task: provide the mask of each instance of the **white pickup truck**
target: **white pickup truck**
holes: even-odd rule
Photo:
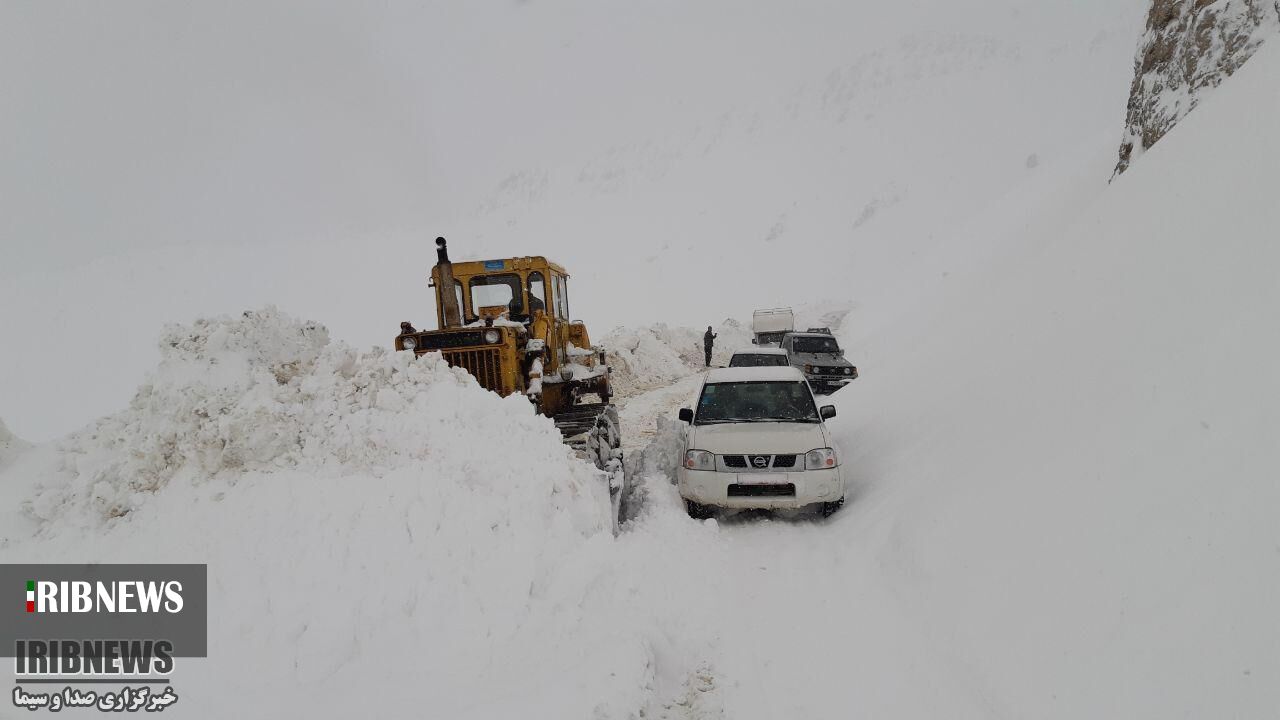
[[[690,424],[677,477],[679,491],[692,518],[712,517],[716,508],[754,508],[777,509],[816,506],[826,517],[843,505],[846,488],[834,443],[824,421],[836,415],[834,406],[819,407],[803,373],[792,367],[738,367],[713,370],[705,377],[695,409],[680,409],[680,419]]]

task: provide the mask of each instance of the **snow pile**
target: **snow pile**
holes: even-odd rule
[[[32,499],[32,512],[44,520],[68,511],[90,509],[100,516],[119,517],[135,509],[180,472],[204,479],[227,473],[299,468],[315,472],[380,475],[391,469],[429,460],[437,472],[462,475],[475,460],[453,451],[458,437],[502,439],[516,450],[535,452],[527,461],[563,463],[568,454],[549,420],[536,416],[523,398],[502,399],[481,390],[467,373],[450,367],[434,354],[415,361],[411,355],[375,349],[365,354],[329,341],[326,329],[314,323],[298,321],[269,308],[232,317],[219,317],[166,328],[161,341],[162,360],[125,411],[109,416],[63,442],[62,482],[49,483]]]
[[[543,643],[576,624],[563,614],[579,597],[557,587],[565,567],[583,552],[591,559],[612,542],[607,479],[565,447],[553,425],[519,396],[502,399],[432,355],[414,360],[408,353],[360,352],[328,341],[324,328],[269,309],[166,328],[163,359],[128,409],[58,444],[33,448],[0,476],[5,512],[27,506],[27,525],[5,521],[0,562],[207,562],[210,580],[210,659],[180,663],[176,681],[189,717],[221,717],[283,697],[291,710],[333,716],[360,712],[370,693],[387,693],[378,707],[403,717],[424,693],[457,717],[484,696],[476,678],[486,678],[496,657],[536,664],[539,648],[525,644],[520,633],[536,633]]]
[[[646,432],[644,436],[645,442],[638,451],[630,453],[626,458],[626,487],[628,494],[624,499],[624,514],[629,517],[648,504],[650,495],[649,484],[655,482],[675,483],[675,470],[682,462],[687,425],[668,412],[652,418],[655,426],[652,432]]]
[[[615,393],[624,398],[644,391],[667,386],[704,367],[704,329],[670,325],[659,323],[647,327],[633,328],[618,328],[606,335],[601,344],[607,350],[607,359],[613,370],[613,381]],[[716,337],[712,361],[714,365],[725,365],[734,350],[749,346],[752,337],[748,326],[730,317],[712,329]]]
[[[661,325],[651,328],[621,328],[609,334],[602,343],[606,349],[606,359],[612,370],[612,381],[614,392],[621,397],[628,397],[643,391],[663,386],[694,371],[692,363],[679,355],[675,349],[661,340],[656,331]]]

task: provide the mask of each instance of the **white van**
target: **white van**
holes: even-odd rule
[[[754,311],[752,329],[754,336],[752,343],[763,346],[777,346],[785,333],[794,331],[794,314],[791,308],[782,308],[760,309]]]
[[[680,419],[689,423],[681,466],[677,470],[678,488],[692,518],[710,517],[717,508],[763,508],[770,509],[816,507],[826,516],[836,511],[845,502],[846,486],[832,438],[824,421],[836,415],[834,406],[819,407],[802,373],[793,367],[738,367],[712,370],[704,380],[696,408],[680,410]]]

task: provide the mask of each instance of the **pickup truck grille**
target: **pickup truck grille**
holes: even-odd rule
[[[846,376],[846,366],[813,366],[813,374],[821,375]]]
[[[721,456],[723,467],[734,470],[764,472],[775,470],[783,470],[795,467],[797,458],[795,454],[773,455],[760,454],[762,455],[725,455]]]

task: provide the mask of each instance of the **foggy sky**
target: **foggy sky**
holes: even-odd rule
[[[886,321],[913,258],[1023,180],[1031,153],[1046,161],[1120,121],[1141,8],[1108,1],[734,2],[60,2],[17,0],[0,4],[0,416],[19,436],[45,441],[124,405],[157,356],[153,343],[162,324],[271,304],[329,326],[336,337],[361,347],[390,342],[401,319],[429,326],[434,313],[425,283],[436,235],[450,236],[455,259],[543,253],[570,268],[574,317],[585,320],[597,339],[613,326],[660,321],[696,325],[749,314],[752,307],[849,297]]]

